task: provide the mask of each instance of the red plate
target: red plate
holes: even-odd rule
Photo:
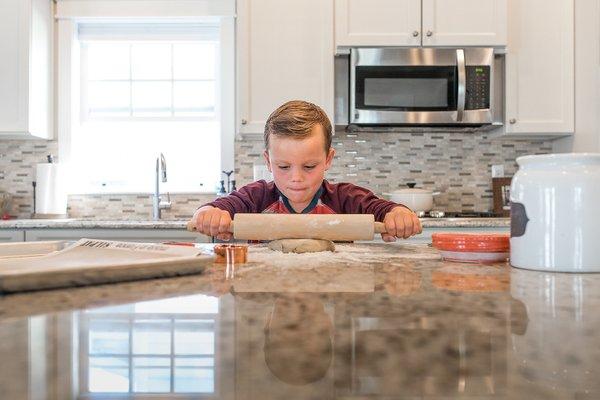
[[[508,233],[463,233],[441,232],[432,234],[432,246],[439,250],[457,252],[508,252],[510,248],[510,237]]]

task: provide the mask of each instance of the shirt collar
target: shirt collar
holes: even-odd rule
[[[323,192],[323,188],[322,185],[315,194],[313,198],[306,208],[303,209],[300,214],[306,214],[312,211],[316,206]],[[284,205],[288,211],[292,214],[297,214],[297,213],[290,204],[288,199],[282,192],[277,189],[279,193],[281,199]]]

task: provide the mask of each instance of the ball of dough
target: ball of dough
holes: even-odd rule
[[[335,247],[332,241],[320,239],[279,239],[270,242],[268,246],[271,250],[280,251],[286,253],[306,253],[311,252],[334,251]]]

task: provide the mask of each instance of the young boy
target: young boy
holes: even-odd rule
[[[230,240],[233,235],[227,231],[235,213],[253,213],[374,214],[375,220],[385,223],[386,231],[381,237],[386,241],[395,241],[397,237],[406,238],[422,232],[421,224],[415,213],[405,206],[378,198],[371,191],[349,183],[332,184],[324,180],[324,174],[331,166],[335,152],[331,146],[332,136],[332,128],[328,117],[320,107],[306,101],[290,101],[277,108],[269,117],[266,123],[264,134],[265,150],[263,154],[269,170],[273,175],[274,181],[268,182],[261,180],[247,185],[227,196],[219,198],[199,208],[192,218],[198,232],[225,240]]]

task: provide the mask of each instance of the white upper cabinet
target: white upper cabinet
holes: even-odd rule
[[[525,135],[561,135],[574,133],[574,0],[509,0],[509,40],[506,58],[506,133]]]
[[[421,46],[421,0],[335,0],[335,24],[336,46]]]
[[[51,0],[0,0],[0,138],[20,138],[35,137],[51,139],[53,135],[52,102],[52,41],[53,37],[52,4]]]
[[[333,17],[333,0],[237,0],[237,62],[238,84],[237,88],[238,108],[238,133],[262,133],[267,118],[273,110],[286,101],[300,99],[312,102],[322,107],[333,122],[334,69]]]
[[[423,33],[422,42],[423,46],[486,46],[490,47],[505,46],[507,42],[507,0],[423,0],[422,5],[422,29]]]
[[[507,0],[335,0],[336,46],[483,46],[494,47],[505,46],[507,41]]]

